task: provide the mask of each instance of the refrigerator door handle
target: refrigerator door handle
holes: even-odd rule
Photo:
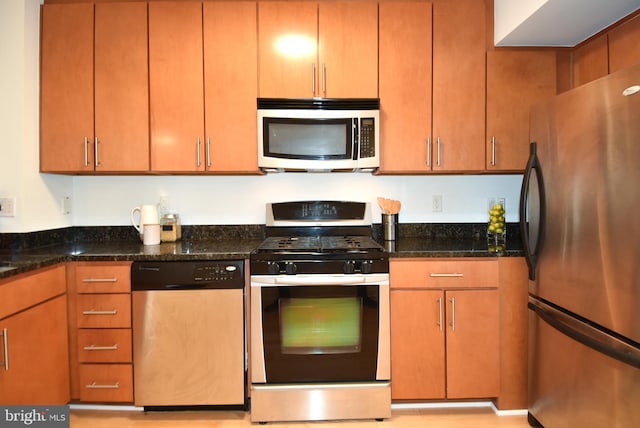
[[[610,357],[636,368],[640,368],[640,351],[639,349],[604,332],[581,322],[541,302],[530,301],[528,303],[528,308],[533,311],[543,320],[552,327],[565,335],[586,346]]]
[[[535,280],[535,272],[538,253],[545,226],[545,202],[544,183],[540,163],[537,154],[537,143],[533,141],[530,145],[530,156],[526,166],[521,189],[519,209],[520,217],[520,227],[526,261],[529,268],[529,280]],[[530,231],[527,225],[527,208],[529,204],[529,194],[532,177],[535,173],[539,202],[539,210],[538,215],[539,223],[533,227],[537,227],[535,242],[533,246],[530,237]]]

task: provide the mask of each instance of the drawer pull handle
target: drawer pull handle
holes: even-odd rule
[[[462,273],[430,273],[430,277],[462,277],[465,275]]]
[[[113,344],[115,345],[107,346],[103,346],[91,345],[83,347],[84,350],[89,351],[95,351],[114,350],[118,350],[118,344]]]
[[[118,314],[116,309],[110,310],[98,310],[90,309],[92,310],[82,311],[83,315],[114,315]]]
[[[88,389],[118,389],[120,388],[119,381],[114,384],[99,384],[94,381],[94,382],[85,386]]]
[[[0,334],[3,338],[3,356],[4,360],[0,362],[4,366],[4,370],[7,371],[9,370],[9,360],[8,339],[8,330],[7,328],[3,328],[2,332]]]
[[[108,282],[112,282],[114,283],[118,281],[118,278],[86,278],[82,279],[83,284],[84,283],[91,283]]]

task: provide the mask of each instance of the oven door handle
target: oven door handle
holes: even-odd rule
[[[385,278],[381,275],[356,276],[336,275],[332,276],[324,275],[293,275],[291,276],[261,276],[253,279],[253,285],[264,286],[272,286],[285,285],[289,286],[324,285],[355,285],[378,284],[388,281],[388,276]]]

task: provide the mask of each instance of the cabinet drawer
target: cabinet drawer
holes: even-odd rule
[[[77,296],[77,327],[82,328],[131,328],[131,299],[130,294],[85,294]]]
[[[114,264],[110,263],[85,265],[80,264],[76,266],[75,273],[76,291],[79,293],[126,293],[130,292],[130,262],[123,264]]]
[[[390,261],[390,276],[391,288],[452,287],[498,287],[498,265],[497,260],[490,259],[472,260],[453,259],[443,260],[403,259]]]
[[[65,271],[65,267],[61,265],[51,268],[45,268],[19,275],[4,280],[0,280],[0,319],[23,310],[29,307],[66,292]]]
[[[87,402],[133,402],[133,372],[131,364],[82,364],[79,371],[80,387],[80,400]]]
[[[103,363],[132,363],[132,354],[131,329],[80,329],[78,332],[78,354],[79,362],[84,363],[100,362]]]

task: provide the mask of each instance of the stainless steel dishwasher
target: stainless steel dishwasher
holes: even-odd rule
[[[247,408],[244,312],[244,260],[220,260],[216,261],[181,261],[133,262],[131,272],[134,374],[134,400],[136,406],[144,406],[146,410],[165,410],[171,407],[212,406],[240,406]]]

